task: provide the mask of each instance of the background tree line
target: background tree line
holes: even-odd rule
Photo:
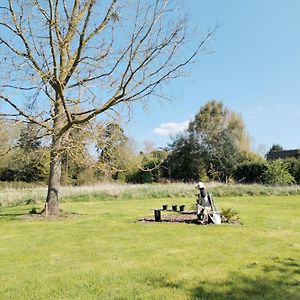
[[[132,183],[148,183],[166,181],[182,181],[186,182],[207,181],[272,184],[300,184],[300,160],[293,158],[282,159],[270,161],[250,150],[250,142],[241,116],[224,106],[222,102],[210,101],[203,105],[190,122],[186,131],[175,137],[170,145],[164,149],[159,150],[151,148],[143,152],[137,152],[134,141],[126,136],[120,123],[115,121],[103,124],[91,132],[84,126],[75,128],[70,131],[67,143],[62,154],[62,184],[83,184],[106,180],[115,180]],[[7,121],[1,120],[1,146],[0,181],[46,182],[48,176],[50,148],[46,137],[41,136],[37,126],[32,124],[13,126]],[[280,145],[274,144],[266,155],[273,151],[279,151],[283,149]],[[92,134],[94,139],[89,139]]]
[[[119,123],[115,122],[108,122],[90,132],[87,126],[77,127],[70,131],[67,142],[62,153],[62,169],[61,184],[85,184],[100,181],[118,180],[123,182],[144,183],[158,182],[161,178],[160,171],[158,167],[162,162],[166,156],[166,151],[162,150],[148,151],[140,152],[136,151],[135,142],[125,135],[124,131]],[[49,158],[51,149],[49,137],[42,135],[35,124],[22,124],[14,125],[8,121],[1,119],[0,170],[0,181],[10,181],[41,182],[46,183],[49,175]],[[89,138],[93,135],[92,139]]]

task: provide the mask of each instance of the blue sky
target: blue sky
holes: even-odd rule
[[[242,115],[248,132],[251,138],[253,150],[264,154],[273,143],[278,143],[287,149],[300,148],[300,17],[300,0],[251,0],[246,1],[236,0],[185,0],[184,4],[189,17],[191,27],[197,27],[204,32],[218,24],[219,28],[209,46],[213,54],[199,56],[198,62],[190,67],[188,75],[166,87],[166,93],[172,91],[174,99],[171,103],[167,102],[160,104],[153,102],[145,112],[140,106],[135,107],[131,121],[127,129],[129,134],[142,146],[144,140],[152,140],[157,147],[164,146],[171,141],[167,133],[180,130],[197,113],[201,106],[211,99],[222,100],[226,106]]]

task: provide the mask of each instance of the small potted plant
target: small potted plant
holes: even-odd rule
[[[185,205],[180,205],[179,208],[181,212],[185,210]]]

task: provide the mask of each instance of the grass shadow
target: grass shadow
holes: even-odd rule
[[[47,216],[43,214],[39,213],[43,210],[35,207],[31,209],[27,208],[20,209],[19,207],[16,211],[15,209],[11,211],[0,212],[0,220],[4,221],[23,220],[23,221],[30,220],[41,220],[58,219],[73,218],[88,215],[86,214],[67,211],[61,210],[60,214],[56,216]]]
[[[25,211],[27,212],[19,213],[13,213],[15,212],[7,213],[1,213],[0,211],[0,220],[17,220],[19,218],[24,217],[28,215],[30,215],[28,210]]]
[[[216,300],[227,299],[235,300],[270,299],[300,299],[300,279],[299,275],[300,265],[297,261],[292,258],[286,258],[288,259],[281,260],[275,259],[272,264],[262,266],[262,274],[258,276],[247,275],[236,272],[230,273],[227,278],[222,282],[214,282],[216,283],[202,281],[200,285],[191,291],[191,299],[206,300],[212,299]]]
[[[1,208],[0,211],[0,220],[18,220],[23,218],[24,217],[33,215],[33,214],[38,212],[41,209],[37,207],[31,207],[29,206],[25,207],[15,206],[13,207],[5,208]]]

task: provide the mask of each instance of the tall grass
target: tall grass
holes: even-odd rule
[[[194,184],[177,183],[165,184],[147,184],[141,185],[110,183],[101,183],[101,184],[81,186],[62,186],[60,192],[61,202],[78,201],[85,201],[123,199],[129,199],[168,198],[195,198],[198,192]],[[238,184],[226,185],[218,183],[207,183],[207,189],[214,197],[253,196],[267,196],[300,195],[300,186],[275,186],[253,185],[246,185]],[[43,202],[46,196],[47,186],[21,186],[10,186],[6,187],[0,186],[0,206],[4,207],[25,204]]]

